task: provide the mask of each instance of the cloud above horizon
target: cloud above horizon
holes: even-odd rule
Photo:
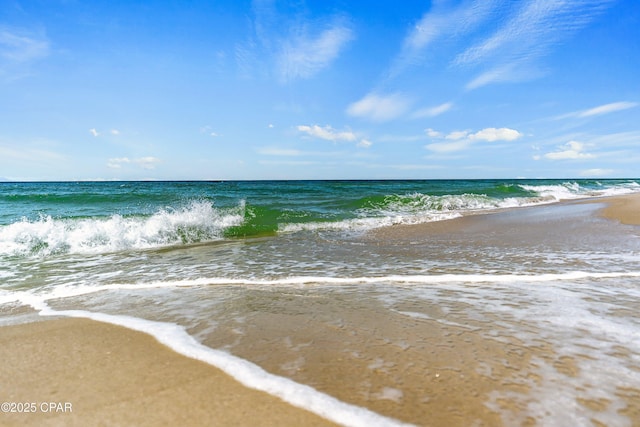
[[[454,40],[462,48],[449,59],[450,66],[456,69],[482,69],[464,86],[469,91],[492,83],[526,81],[543,75],[535,62],[548,54],[557,45],[585,26],[612,4],[616,0],[575,0],[570,2],[551,0],[527,0],[520,2],[510,2],[506,0],[466,0],[454,6],[449,2],[434,2],[430,10],[415,24],[408,31],[399,54],[392,64],[390,75],[395,76],[409,66],[422,63],[423,59]],[[447,49],[444,55],[451,55]]]
[[[124,164],[135,164],[143,169],[148,170],[155,169],[156,164],[160,163],[162,161],[160,159],[152,156],[148,156],[139,158],[131,159],[127,157],[113,158],[108,159],[107,163],[107,167],[111,169],[121,169]]]
[[[454,106],[453,102],[447,102],[436,106],[420,109],[416,111],[411,114],[411,118],[417,119],[422,118],[429,118],[438,116],[450,110]]]
[[[280,83],[286,84],[296,80],[311,78],[324,69],[328,68],[339,56],[345,48],[355,37],[351,23],[344,15],[336,14],[329,19],[316,20],[300,12],[285,14],[277,9],[274,2],[262,0],[253,0],[252,5],[252,31],[248,41],[236,46],[236,60],[243,73],[251,75],[264,69],[265,61],[269,64],[267,68],[272,69]]]
[[[625,110],[637,107],[640,104],[636,102],[620,101],[621,102],[616,102],[605,104],[588,109],[584,110],[576,111],[566,114],[557,117],[557,119],[572,118],[570,117],[584,118],[602,115]]]
[[[354,117],[365,118],[373,121],[380,122],[388,121],[399,117],[408,111],[412,102],[405,96],[398,93],[394,93],[387,95],[379,95],[374,93],[370,93],[361,99],[349,105],[346,110],[347,114]]]
[[[297,130],[303,133],[305,133],[313,137],[326,140],[335,142],[338,141],[353,141],[357,139],[357,136],[351,131],[338,131],[327,125],[323,127],[316,125],[311,126],[305,125],[297,125]]]
[[[592,159],[596,157],[594,154],[588,153],[585,152],[585,144],[581,142],[571,140],[562,146],[556,151],[547,153],[543,157],[550,160],[569,160]]]
[[[426,145],[425,148],[436,153],[447,153],[460,151],[469,147],[474,143],[478,141],[492,142],[501,141],[515,141],[524,135],[515,129],[505,128],[485,128],[476,132],[472,132],[467,130],[461,131],[453,131],[447,134],[429,128],[424,131],[429,138],[441,141],[432,143]]]
[[[335,24],[330,27],[321,31],[318,35],[312,36],[304,31],[286,40],[278,53],[277,66],[281,81],[286,82],[301,78],[308,78],[330,65],[336,59],[343,48],[353,37],[353,32],[349,27],[339,24]]]

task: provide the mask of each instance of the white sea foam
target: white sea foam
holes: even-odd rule
[[[566,182],[562,184],[550,185],[527,185],[523,184],[519,185],[523,190],[534,192],[543,198],[541,201],[551,202],[563,200],[568,200],[593,197],[602,197],[629,194],[640,191],[640,184],[633,182],[626,183],[613,186],[598,188],[585,188],[575,182]]]
[[[390,213],[385,216],[379,216],[363,218],[356,218],[333,222],[287,223],[289,224],[281,224],[278,228],[283,232],[288,233],[304,231],[352,231],[356,232],[370,230],[394,225],[407,224],[405,225],[446,220],[456,218],[462,215],[456,212],[425,212],[418,215],[404,215],[400,213]]]
[[[121,326],[148,334],[178,353],[190,358],[202,361],[218,368],[249,388],[263,391],[278,397],[294,406],[302,408],[341,425],[357,427],[411,426],[397,420],[382,416],[365,408],[346,403],[306,385],[295,382],[287,378],[271,374],[255,364],[225,352],[206,347],[186,332],[184,328],[176,324],[152,321],[123,315],[118,316],[81,310],[69,310],[59,311],[51,309],[44,301],[34,299],[29,302],[44,316],[62,316],[78,318],[85,318]]]
[[[136,283],[119,283],[99,285],[75,284],[60,284],[56,286],[22,291],[12,291],[0,290],[0,304],[19,301],[32,306],[34,301],[43,301],[75,297],[104,291],[137,290],[160,288],[184,288],[223,285],[254,286],[258,287],[287,286],[340,285],[379,284],[396,284],[400,285],[409,284],[485,284],[534,283],[572,281],[590,279],[633,278],[640,277],[640,271],[618,272],[598,272],[574,271],[565,273],[549,274],[453,274],[431,275],[400,275],[345,277],[311,276],[299,276],[270,279],[255,279],[212,277],[205,277],[194,279],[144,282]]]
[[[73,219],[55,219],[47,215],[35,221],[24,220],[0,227],[0,255],[24,256],[29,255],[45,255],[61,253],[95,254],[130,249],[143,249],[169,245],[220,239],[225,228],[241,224],[244,219],[244,202],[236,208],[225,210],[216,209],[210,203],[197,201],[179,210],[162,210],[148,217],[124,217],[117,214],[107,218]]]

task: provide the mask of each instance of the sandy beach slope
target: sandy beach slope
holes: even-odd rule
[[[604,217],[618,221],[624,224],[633,225],[640,225],[640,194],[634,194],[630,195],[610,197],[602,200],[608,204],[601,212]]]
[[[36,408],[34,413],[0,413],[0,426],[95,426],[104,425],[159,426],[163,425],[202,426],[327,426],[333,424],[311,413],[294,407],[268,394],[246,388],[224,373],[204,363],[184,357],[158,343],[154,338],[142,333],[111,325],[83,319],[58,319],[0,328],[0,393],[2,402],[14,402]]]

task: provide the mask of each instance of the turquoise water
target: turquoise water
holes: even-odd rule
[[[328,229],[350,231],[362,231],[392,224],[428,222],[452,217],[469,212],[548,203],[564,199],[579,198],[638,191],[640,186],[636,180],[572,181],[546,180],[515,181],[499,180],[450,181],[278,181],[256,182],[74,182],[52,183],[0,183],[0,256],[25,256],[70,253],[96,253],[198,243],[227,239],[271,235],[295,231]]]
[[[437,407],[438,394],[455,400],[457,394],[497,413],[506,425],[520,425],[533,419],[540,425],[633,425],[639,421],[623,411],[640,391],[640,322],[636,314],[640,301],[640,239],[637,228],[597,217],[601,203],[582,204],[557,202],[640,192],[640,180],[324,181],[222,182],[114,182],[0,183],[0,324],[20,323],[48,316],[86,317],[147,332],[177,351],[220,367],[250,387],[261,389],[313,411],[345,425],[398,425],[397,420],[424,425],[433,411],[449,410],[457,418],[456,409]],[[445,380],[447,373],[455,373],[455,380],[479,377],[490,391],[471,394],[473,383],[457,388],[447,383],[433,391],[428,386]],[[437,228],[451,218],[478,213],[464,228]],[[576,367],[571,373],[557,368],[568,360]],[[402,226],[431,223],[435,228]]]

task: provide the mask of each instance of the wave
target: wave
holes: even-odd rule
[[[235,208],[225,209],[216,209],[210,202],[194,201],[181,209],[162,209],[150,216],[129,216],[113,215],[106,218],[70,218],[56,219],[49,216],[41,216],[38,220],[32,221],[24,218],[20,221],[0,228],[0,255],[9,256],[49,255],[66,253],[92,254],[132,249],[145,249],[171,245],[195,243],[220,239],[224,237],[224,230],[242,224],[244,220],[244,202]]]
[[[606,186],[597,181],[594,181],[581,184],[577,182],[566,182],[559,184],[520,184],[519,187],[525,190],[533,193],[540,197],[542,202],[550,202],[595,197],[601,197],[621,195],[634,193],[640,191],[640,184],[634,181],[620,183],[616,185],[612,185]]]
[[[551,203],[562,200],[615,195],[640,192],[640,183],[629,181],[602,184],[596,181],[565,182],[551,181],[520,182],[460,185],[460,194],[430,194],[416,191],[403,193],[397,189],[387,194],[356,194],[354,190],[337,194],[328,193],[324,198],[306,194],[297,199],[290,195],[265,187],[262,191],[272,191],[268,197],[255,193],[251,203],[236,196],[220,200],[227,205],[217,207],[215,198],[207,197],[172,203],[178,207],[155,208],[155,212],[140,211],[134,214],[114,214],[110,216],[62,217],[42,214],[35,219],[24,217],[18,221],[0,226],[0,257],[50,256],[60,254],[96,254],[130,250],[148,249],[258,236],[271,236],[282,233],[338,231],[359,232],[399,224],[416,224],[451,219],[470,213],[486,212],[501,209]],[[76,214],[85,214],[84,203],[80,203]],[[115,204],[120,208],[132,205],[128,202]],[[370,192],[379,191],[374,187]]]

